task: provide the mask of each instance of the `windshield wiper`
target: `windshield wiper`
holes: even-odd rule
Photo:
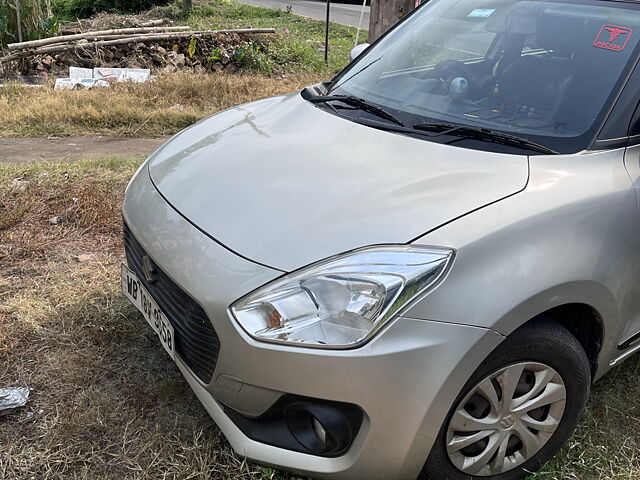
[[[334,101],[339,101],[387,120],[398,126],[393,126],[364,118],[354,119],[355,121],[379,128],[400,133],[417,134],[432,137],[443,135],[451,135],[461,138],[467,138],[524,148],[542,153],[554,155],[559,153],[550,148],[524,138],[481,127],[473,127],[450,123],[438,122],[422,123],[416,124],[411,127],[405,126],[403,122],[389,112],[374,104],[362,98],[350,95],[317,95],[306,98],[312,103],[328,103]],[[337,112],[336,107],[330,107]]]
[[[325,103],[335,101],[339,101],[346,104],[366,112],[373,114],[390,121],[400,126],[404,126],[403,122],[391,113],[372,103],[362,98],[350,95],[331,95],[325,96],[319,95],[321,96],[312,96],[307,99],[312,103]]]
[[[421,123],[413,125],[413,128],[420,131],[433,131],[437,132],[432,136],[449,135],[453,135],[458,137],[476,139],[506,145],[521,147],[547,154],[558,154],[558,152],[550,148],[524,138],[481,127],[472,127],[461,125],[446,123]]]

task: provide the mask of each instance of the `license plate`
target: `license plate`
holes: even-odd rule
[[[143,315],[149,324],[157,334],[164,349],[168,352],[172,359],[175,359],[175,344],[174,329],[151,295],[139,280],[136,274],[123,264],[121,268],[121,286],[124,294],[138,309]]]

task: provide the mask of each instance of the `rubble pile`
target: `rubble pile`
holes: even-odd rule
[[[104,68],[147,69],[155,73],[170,73],[186,69],[199,73],[224,71],[233,72],[241,65],[247,53],[264,48],[266,43],[265,34],[275,33],[275,29],[243,29],[191,31],[187,26],[163,26],[169,21],[153,20],[133,27],[69,34],[40,40],[11,44],[0,54],[0,76],[66,77],[71,66],[89,69]]]

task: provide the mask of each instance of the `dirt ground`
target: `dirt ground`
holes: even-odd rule
[[[18,163],[40,161],[64,161],[107,157],[112,156],[143,157],[147,156],[165,142],[168,137],[152,138],[136,138],[92,136],[88,137],[37,138],[15,137],[0,137],[0,163]]]

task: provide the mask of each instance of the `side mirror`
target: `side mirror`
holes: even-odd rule
[[[354,47],[351,51],[349,56],[351,61],[355,60],[358,57],[368,48],[370,44],[366,43],[362,44],[360,44]]]

